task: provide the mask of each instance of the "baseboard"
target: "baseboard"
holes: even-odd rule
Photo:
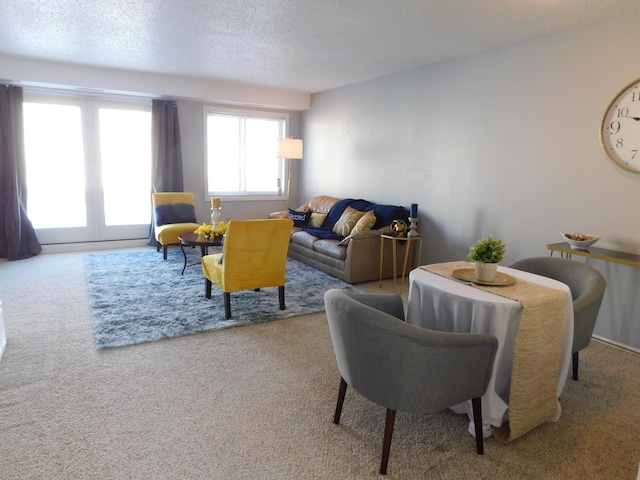
[[[640,353],[640,349],[635,348],[609,339],[596,335],[592,335],[593,338],[607,344],[618,347],[619,348],[637,353]]]
[[[66,253],[71,252],[94,251],[114,249],[125,248],[134,248],[147,246],[147,239],[133,239],[131,240],[118,240],[110,241],[88,242],[76,243],[48,244],[42,245],[42,253]]]

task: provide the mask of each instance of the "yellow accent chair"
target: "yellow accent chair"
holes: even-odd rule
[[[257,219],[255,220],[230,220],[224,239],[222,254],[205,255],[202,259],[202,270],[205,277],[205,296],[210,300],[212,283],[224,292],[225,315],[227,319],[231,318],[231,292],[278,286],[279,309],[285,310],[285,298],[284,291],[288,248],[293,222],[289,219]]]
[[[192,232],[201,225],[196,223],[194,194],[190,192],[166,192],[162,193],[153,193],[152,198],[154,229],[157,252],[163,247],[163,258],[167,260],[167,249],[168,245],[179,244],[178,236],[187,232]]]

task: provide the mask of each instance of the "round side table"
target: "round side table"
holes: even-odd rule
[[[199,246],[201,250],[201,256],[208,255],[208,247],[213,246],[222,246],[223,242],[223,237],[205,237],[204,235],[200,235],[193,232],[188,232],[178,236],[181,248],[184,258],[184,264],[181,275],[183,275],[187,265],[187,256],[183,246],[188,246],[195,247]]]

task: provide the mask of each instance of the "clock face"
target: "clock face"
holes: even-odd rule
[[[625,87],[613,100],[606,111],[603,119],[600,133],[601,145],[609,157],[620,167],[635,173],[640,173],[640,79]]]

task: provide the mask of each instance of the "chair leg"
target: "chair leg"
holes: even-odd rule
[[[168,247],[167,245],[163,245],[163,257],[165,261],[167,259],[167,255]]]
[[[341,379],[336,407],[333,423],[337,425],[339,424],[346,391],[347,385],[346,381],[341,377]]]
[[[280,310],[284,310],[286,308],[285,305],[285,288],[284,286],[280,286],[278,287],[279,301],[279,306]]]
[[[483,438],[482,419],[482,415],[481,398],[477,397],[472,399],[472,407],[473,411],[475,432],[477,452],[479,455],[483,455]]]
[[[212,283],[208,278],[205,278],[205,296],[207,299],[211,299]]]
[[[396,411],[387,408],[385,427],[383,443],[383,449],[380,470],[380,474],[385,475],[387,471],[387,468],[393,432],[395,419]]]
[[[156,251],[159,252],[160,250],[160,244],[157,240],[156,242]]]
[[[572,355],[572,366],[573,380],[578,381],[578,373],[579,359],[578,352],[574,352]]]
[[[224,299],[225,315],[226,319],[230,319],[231,317],[230,292],[223,292],[224,294]]]

